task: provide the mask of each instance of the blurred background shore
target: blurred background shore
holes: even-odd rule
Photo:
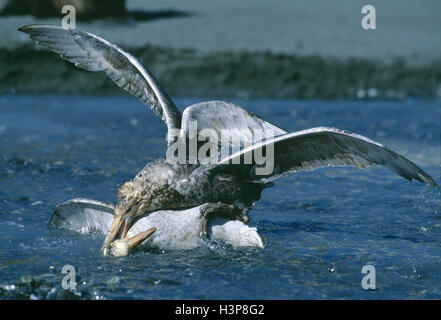
[[[122,47],[137,57],[158,79],[172,96],[190,97],[279,98],[297,98],[301,99],[320,98],[332,99],[349,98],[374,98],[403,99],[410,96],[441,97],[441,2],[434,0],[419,1],[411,0],[368,1],[348,0],[329,1],[325,0],[305,1],[226,0],[221,2],[197,0],[178,1],[158,0],[123,0],[124,9],[92,16],[77,10],[77,29],[94,33]],[[33,12],[31,6],[8,9],[8,0],[0,0],[2,38],[0,36],[0,94],[21,93],[102,94],[121,94],[121,90],[102,74],[93,74],[78,70],[52,53],[38,47],[16,30],[20,26],[37,23],[60,25],[63,14],[49,11],[47,15]],[[376,7],[376,30],[363,30],[361,26],[361,9],[366,3]],[[77,5],[83,1],[70,1]]]

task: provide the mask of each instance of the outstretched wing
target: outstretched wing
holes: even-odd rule
[[[65,60],[75,64],[76,67],[90,71],[103,71],[120,87],[137,97],[152,108],[154,112],[166,122],[168,130],[180,127],[181,115],[179,111],[169,97],[160,86],[158,82],[146,68],[134,57],[117,46],[93,34],[74,29],[70,29],[49,25],[30,25],[19,28],[18,30],[29,35],[31,39],[57,53]],[[170,145],[170,134],[167,138]]]
[[[52,228],[63,228],[81,233],[94,233],[107,234],[109,230],[114,217],[114,209],[113,205],[94,200],[79,198],[75,198],[58,204],[49,223]]]
[[[262,119],[241,107],[231,103],[222,101],[209,101],[192,105],[186,108],[183,113],[180,133],[181,137],[195,138],[199,136],[206,136],[207,143],[216,143],[219,148],[223,148],[232,149],[238,151],[242,148],[255,144],[266,138],[277,136],[287,133],[284,130]],[[221,152],[223,150],[218,149],[220,159],[222,159]]]
[[[360,135],[333,128],[319,127],[293,133],[285,134],[249,147],[224,159],[219,163],[224,170],[229,170],[236,174],[252,180],[264,182],[274,180],[289,173],[297,171],[311,171],[323,167],[352,166],[363,168],[373,165],[384,165],[408,180],[414,179],[438,187],[432,178],[420,168],[409,160],[377,142]],[[256,169],[265,165],[258,165],[254,159],[251,164],[244,164],[247,157],[254,156],[256,151],[266,148],[268,161],[267,165],[273,166],[273,170],[270,174],[258,175]],[[274,157],[268,156],[269,147],[272,143]]]

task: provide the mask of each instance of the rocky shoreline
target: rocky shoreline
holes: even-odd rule
[[[429,62],[425,65],[410,65],[403,59],[387,62],[358,58],[340,59],[315,56],[305,56],[264,52],[219,52],[203,53],[190,49],[165,48],[149,45],[137,48],[126,49],[140,59],[158,79],[172,96],[189,97],[231,97],[245,99],[267,98],[286,99],[310,99],[321,98],[325,99],[364,98],[401,99],[414,96],[421,97],[441,97],[441,59]],[[123,92],[103,74],[83,71],[62,60],[52,52],[39,49],[32,45],[25,45],[18,48],[10,49],[4,48],[0,49],[0,81],[0,94],[37,94],[44,93],[67,94],[119,94]]]

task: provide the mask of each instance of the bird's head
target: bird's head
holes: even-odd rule
[[[133,216],[133,217],[141,215],[145,212],[145,199],[143,199],[143,196],[135,186],[130,182],[128,182],[120,188],[118,192],[117,199],[115,207],[115,215],[119,215],[124,219]]]
[[[130,217],[137,217],[153,211],[177,208],[182,208],[185,198],[177,191],[171,187],[169,185],[167,181],[161,181],[161,180],[153,182],[143,179],[134,179],[126,183],[119,189],[115,209],[115,214],[120,216],[124,219]]]

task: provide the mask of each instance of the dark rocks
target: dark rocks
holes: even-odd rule
[[[349,98],[364,99],[368,98],[403,99],[409,96],[430,97],[437,97],[441,95],[441,60],[428,61],[426,65],[411,65],[401,60],[396,60],[390,63],[358,58],[342,59],[280,54],[275,54],[268,52],[246,52],[242,53],[222,52],[201,54],[193,50],[168,49],[148,45],[141,48],[126,50],[140,59],[155,76],[170,95],[184,97],[231,98],[254,99],[258,98],[299,99],[340,99]],[[53,53],[27,45],[13,50],[0,49],[0,64],[5,67],[0,70],[1,94],[14,93],[105,94],[124,94],[104,73],[92,73],[79,70],[69,63],[62,61]]]
[[[125,0],[114,0],[110,1],[102,0],[9,0],[0,13],[2,15],[32,15],[39,18],[52,17],[61,17],[62,15],[61,10],[64,5],[73,5],[76,10],[76,16],[79,20],[103,18],[108,17],[120,17],[126,15]]]

